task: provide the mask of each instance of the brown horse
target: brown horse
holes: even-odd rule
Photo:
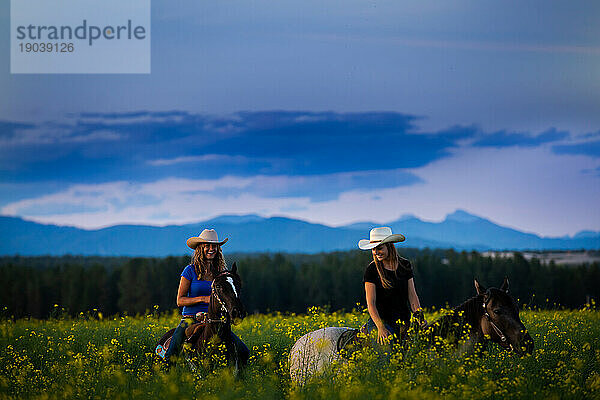
[[[451,313],[443,316],[431,324],[426,329],[426,337],[430,338],[441,337],[458,344],[458,340],[466,335],[467,339],[465,344],[472,347],[479,343],[484,350],[490,341],[498,344],[504,348],[512,350],[519,355],[532,354],[534,347],[534,342],[519,316],[519,309],[515,301],[508,293],[509,281],[505,278],[500,288],[484,288],[475,278],[474,282],[477,293],[475,297],[469,299],[453,309]]]
[[[236,373],[248,362],[248,351],[244,344],[231,332],[231,325],[239,322],[246,316],[246,312],[239,296],[241,289],[241,279],[237,273],[237,266],[235,262],[230,270],[224,271],[213,279],[209,304],[207,312],[196,316],[196,322],[187,328],[185,332],[185,342],[191,344],[192,353],[183,354],[192,370],[199,368],[192,357],[204,358],[210,355],[217,347],[212,345],[225,344],[227,362],[234,367]],[[174,328],[161,337],[158,344],[168,349]]]

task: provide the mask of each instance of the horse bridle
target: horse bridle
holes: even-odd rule
[[[229,318],[229,312],[225,304],[219,297],[217,291],[213,288],[211,283],[211,291],[214,295],[217,301],[220,303],[221,307],[221,314],[223,317],[223,312],[225,316],[219,320],[211,320],[215,322],[226,323]],[[231,276],[231,274],[227,272],[229,271],[225,271],[223,272],[213,279],[213,284],[215,279],[223,275]],[[238,359],[238,355],[237,350],[234,354],[234,355],[236,359],[236,366],[237,368]],[[234,286],[234,290],[235,292],[235,288]]]
[[[504,343],[506,343],[507,339],[505,335],[504,335],[502,331],[493,321],[487,310],[487,303],[484,295],[484,299],[482,305],[483,305],[484,315],[489,323],[492,327],[495,332],[500,338],[500,340]]]
[[[212,293],[216,299],[219,303],[221,307],[221,313],[225,313],[226,315],[228,314],[228,310],[224,302],[220,299],[217,291],[213,288],[212,289]]]
[[[221,314],[223,317],[223,313],[225,317],[218,320],[206,319],[208,322],[217,323],[217,322],[222,323],[226,323],[229,315],[229,312],[224,302],[220,299],[218,294],[217,292],[211,284],[211,294],[213,294],[215,298],[219,303],[221,307]],[[213,279],[213,281],[219,277],[223,275],[230,275],[227,271],[217,275],[218,276]]]

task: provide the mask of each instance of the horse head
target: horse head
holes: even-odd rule
[[[509,281],[505,278],[500,288],[496,288],[492,287],[488,289],[484,287],[475,279],[474,283],[478,295],[482,297],[483,301],[483,315],[481,319],[481,329],[486,336],[489,335],[490,339],[503,347],[511,349],[520,355],[532,353],[534,348],[534,342],[521,320],[519,316],[519,309],[513,298],[508,294]]]
[[[212,297],[216,299],[215,305],[221,308],[221,314],[223,314],[231,321],[235,324],[240,322],[247,314],[240,298],[242,284],[240,276],[237,273],[237,266],[235,262],[230,270],[226,270],[215,277],[212,284]]]

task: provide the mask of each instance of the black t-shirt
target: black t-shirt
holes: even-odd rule
[[[406,321],[410,321],[410,310],[408,306],[408,282],[413,276],[412,268],[410,262],[404,258],[400,258],[400,264],[396,271],[391,271],[384,268],[384,275],[392,284],[392,288],[388,289],[384,288],[382,284],[374,262],[371,262],[366,269],[364,275],[363,282],[370,282],[376,284],[376,305],[379,315],[385,322],[392,323],[398,320]]]

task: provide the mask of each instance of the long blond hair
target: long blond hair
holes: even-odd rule
[[[388,255],[387,260],[396,260],[396,268],[393,273],[397,276],[397,272],[399,268],[407,269],[400,261],[400,257],[398,253],[396,248],[393,243],[384,243],[388,251]],[[387,289],[393,288],[392,282],[389,279],[385,278],[384,271],[384,264],[382,260],[381,263],[373,253],[373,260],[374,262],[383,287]]]
[[[195,249],[191,259],[191,263],[194,267],[198,280],[203,280],[210,275],[212,279],[222,271],[226,270],[226,263],[220,245],[217,248],[217,253],[212,261],[205,258],[202,248],[205,244],[199,244]]]

